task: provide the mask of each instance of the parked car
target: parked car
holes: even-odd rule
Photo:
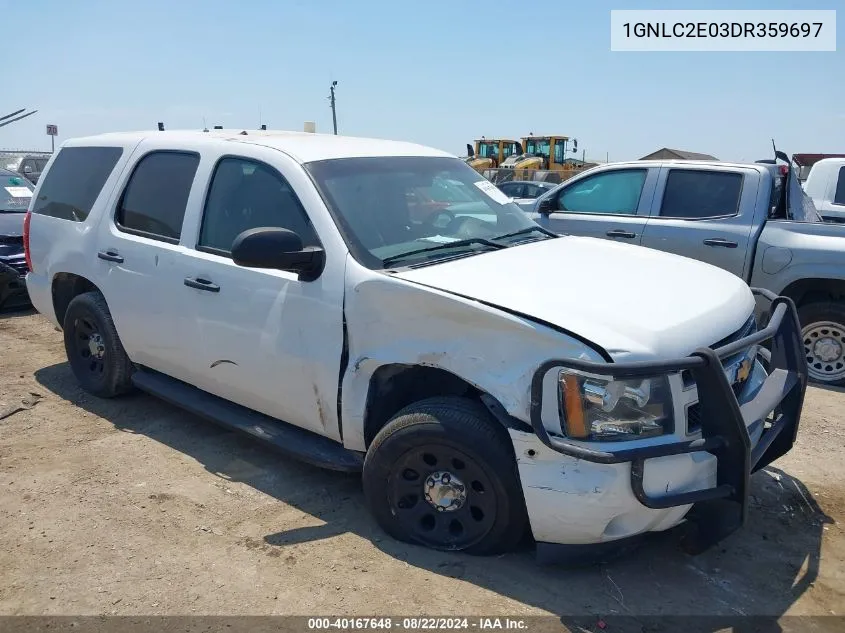
[[[99,397],[114,397],[135,386],[209,419],[259,438],[289,455],[335,470],[362,471],[367,503],[381,527],[395,538],[439,549],[485,554],[513,548],[529,525],[542,557],[557,553],[591,555],[651,531],[665,530],[689,518],[699,527],[692,551],[712,545],[742,524],[748,505],[748,475],[790,450],[797,432],[807,376],[795,310],[790,300],[763,293],[773,301],[771,320],[762,330],[754,323],[754,294],[742,280],[713,266],[676,256],[597,240],[557,235],[538,226],[491,183],[455,156],[414,144],[310,134],[216,131],[113,134],[66,141],[40,181],[25,230],[29,290],[36,309],[63,330],[69,366],[83,388]],[[459,198],[426,219],[411,219],[407,193],[444,181]],[[777,351],[768,360],[758,344],[770,340]]]
[[[845,158],[828,158],[819,161],[813,165],[804,184],[804,189],[825,221],[845,223]]]
[[[789,166],[771,161],[746,164],[700,161],[638,161],[599,166],[569,180],[537,201],[538,223],[553,231],[615,240],[683,255],[721,267],[751,284],[794,299],[801,318],[804,347],[811,377],[821,383],[845,385],[845,227],[823,223]]]
[[[499,189],[509,197],[513,199],[514,203],[524,208],[529,209],[533,206],[535,199],[546,193],[555,187],[555,183],[539,181],[509,181],[497,185]]]
[[[32,197],[33,185],[17,173],[4,169],[0,169],[0,310],[8,308],[25,306],[29,303],[25,283],[26,266],[23,243],[23,229],[25,214]]]
[[[41,154],[24,155],[18,166],[18,172],[33,184],[37,183],[45,167],[49,160],[49,156]]]

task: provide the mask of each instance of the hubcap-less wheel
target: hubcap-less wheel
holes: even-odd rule
[[[84,318],[77,318],[74,323],[75,339],[77,352],[84,361],[83,365],[93,374],[99,376],[103,374],[105,366],[105,343],[103,338],[91,320]]]
[[[802,329],[803,340],[810,377],[820,382],[835,382],[845,378],[845,327],[833,322],[824,321],[809,324]]]
[[[426,445],[409,451],[395,464],[389,483],[391,510],[406,530],[420,542],[433,548],[458,550],[467,548],[481,540],[495,524],[496,504],[492,482],[481,467],[468,455],[446,446],[438,445]]]

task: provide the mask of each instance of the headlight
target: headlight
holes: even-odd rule
[[[671,392],[666,375],[617,380],[612,377],[585,373],[565,368],[559,374],[559,408],[564,430],[569,438],[592,441],[619,441],[659,436],[673,431],[673,420]]]

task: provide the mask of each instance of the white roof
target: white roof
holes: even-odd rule
[[[276,130],[248,130],[243,134],[244,129],[227,129],[204,132],[194,130],[126,132],[105,134],[67,140],[65,146],[85,146],[105,143],[111,145],[129,146],[147,138],[166,139],[174,144],[174,149],[196,147],[198,143],[250,143],[278,149],[301,163],[334,158],[391,156],[426,156],[455,157],[449,153],[413,143],[376,139]]]

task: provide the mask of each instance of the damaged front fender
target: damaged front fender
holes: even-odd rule
[[[580,341],[528,319],[470,299],[381,273],[350,267],[345,304],[348,333],[349,364],[342,382],[342,411],[344,444],[348,449],[365,451],[367,439],[365,434],[368,394],[373,374],[385,364],[435,368],[450,373],[498,401],[508,415],[527,422],[529,418],[531,376],[541,361],[550,356],[580,358],[601,361],[599,354]]]

